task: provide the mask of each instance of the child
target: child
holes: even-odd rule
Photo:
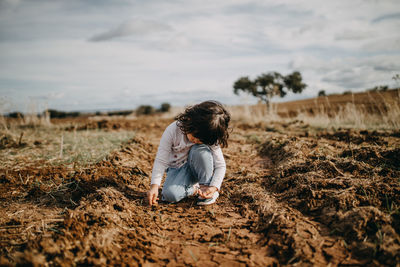
[[[198,196],[198,205],[208,205],[214,203],[219,195],[219,190],[225,174],[226,168],[225,161],[220,146],[226,147],[229,135],[228,130],[228,126],[230,119],[230,114],[218,101],[206,101],[188,108],[176,117],[176,121],[170,124],[163,133],[153,167],[150,189],[147,194],[150,205],[156,205],[158,198],[158,190],[165,170],[167,169],[167,176],[162,191],[162,200],[169,202],[177,202],[186,197],[196,195]]]

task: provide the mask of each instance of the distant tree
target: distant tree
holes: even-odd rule
[[[168,112],[170,110],[171,106],[169,103],[162,103],[160,107],[159,112]]]
[[[50,118],[61,118],[72,117],[76,117],[80,116],[80,112],[70,112],[60,111],[52,109],[48,109],[43,112],[43,115],[47,113],[48,115],[49,113]]]
[[[326,96],[326,94],[325,90],[320,90],[318,93],[319,98],[321,96]]]
[[[381,86],[376,86],[366,91],[386,91],[390,88],[389,87],[388,85],[379,85]]]
[[[290,90],[294,93],[301,93],[305,89],[307,85],[302,82],[302,77],[300,73],[296,71],[291,74],[284,76],[277,72],[265,73],[258,76],[255,80],[251,80],[248,76],[241,77],[233,84],[234,93],[238,95],[240,91],[245,92],[259,98],[262,101],[269,105],[270,101],[273,96],[277,96],[284,97]]]
[[[380,86],[379,90],[382,91],[387,91],[389,88],[390,87],[386,85],[384,86]]]
[[[8,114],[5,116],[12,118],[24,118],[24,114],[20,112],[13,112]]]
[[[139,115],[149,115],[155,113],[155,111],[154,107],[153,107],[149,105],[143,105],[139,106],[136,110],[136,114]]]
[[[345,95],[352,94],[352,91],[348,90],[349,91],[345,91],[341,94]]]
[[[125,116],[129,115],[133,113],[133,110],[123,110],[121,111],[115,111],[107,112],[107,115],[110,116]]]
[[[65,118],[66,116],[66,112],[56,110],[52,109],[49,109],[43,112],[44,113],[48,113],[50,116],[50,118]]]
[[[395,81],[397,88],[398,90],[400,86],[400,74],[396,74],[391,78]]]
[[[73,112],[69,112],[67,113],[67,117],[78,117],[82,114],[79,112],[75,111]]]

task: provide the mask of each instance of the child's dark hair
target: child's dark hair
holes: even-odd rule
[[[224,108],[222,104],[216,101],[206,101],[199,104],[186,108],[186,110],[175,118],[178,121],[177,126],[186,134],[191,134],[200,140],[203,144],[210,145],[220,145],[223,147],[227,147],[228,145],[227,141],[229,137],[228,127],[230,119],[230,113]]]

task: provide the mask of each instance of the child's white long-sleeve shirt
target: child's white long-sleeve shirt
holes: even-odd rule
[[[177,120],[168,126],[162,135],[157,154],[154,163],[152,173],[151,184],[155,184],[160,185],[165,171],[168,167],[173,167],[178,168],[185,164],[187,160],[189,151],[194,144],[188,140],[187,136],[181,130],[177,125]],[[226,170],[226,165],[221,148],[218,146],[210,146],[214,163],[214,171],[210,186],[214,186],[220,189]]]

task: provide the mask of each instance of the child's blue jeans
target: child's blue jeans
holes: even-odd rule
[[[203,144],[195,144],[190,149],[187,162],[179,168],[168,168],[167,175],[162,191],[162,200],[170,202],[177,202],[186,197],[193,195],[195,190],[194,186],[197,182],[202,185],[209,185],[213,175],[214,169],[212,152],[208,146]]]

